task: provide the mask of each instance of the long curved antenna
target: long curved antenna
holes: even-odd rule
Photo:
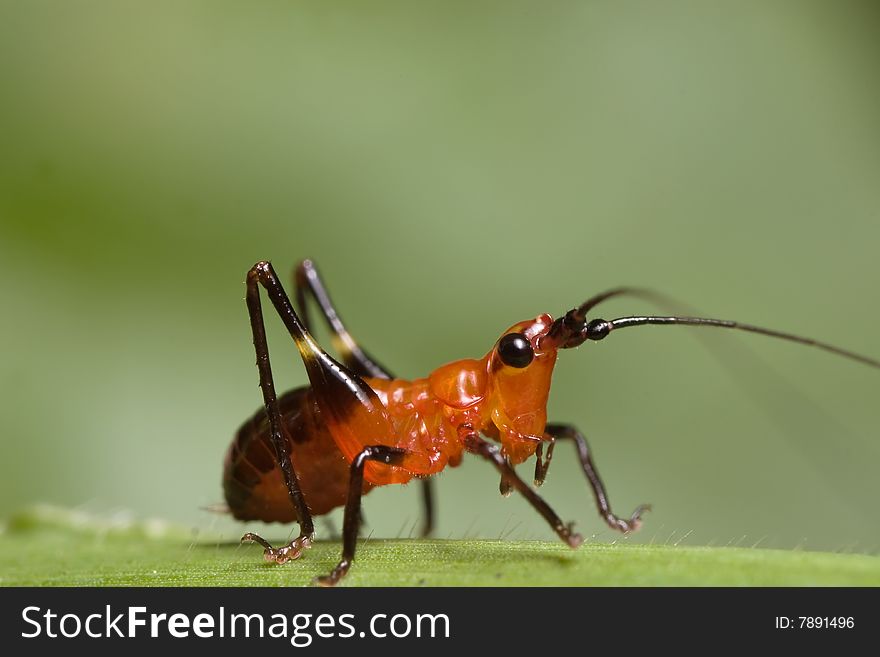
[[[595,319],[586,324],[584,331],[585,339],[596,341],[603,339],[613,330],[635,326],[648,325],[674,325],[707,326],[746,331],[814,347],[880,369],[880,361],[824,342],[793,334],[729,320],[694,317],[662,316],[629,316],[611,320]]]
[[[649,301],[666,310],[681,311],[685,306],[668,295],[646,288],[625,286],[610,289],[595,295],[584,302],[572,312],[574,318],[584,320],[591,309],[601,303],[612,298],[624,296],[629,296]]]
[[[842,436],[849,434],[848,430],[796,385],[787,380],[742,342],[738,344],[739,356],[730,357],[713,342],[709,333],[694,329],[699,340],[752,401],[767,415],[791,447],[804,458],[816,474],[826,478],[829,473],[825,443],[817,443],[810,435],[794,428],[791,418],[780,415],[778,407],[759,392],[751,375],[744,375],[742,358],[746,358],[750,367],[758,366],[772,379],[784,390],[795,395],[805,408],[806,416],[798,416],[802,426],[822,426],[824,432]],[[561,348],[575,347],[587,340],[586,315],[604,301],[626,296],[634,297],[654,303],[664,314],[682,317],[696,317],[701,314],[697,309],[671,296],[645,288],[624,286],[604,291],[595,295],[557,320],[552,331],[551,340]],[[853,468],[859,469],[859,479],[872,476],[862,465],[873,461],[859,458],[848,465],[847,475],[839,471],[834,477],[823,479],[836,493],[841,501],[857,500],[864,503],[863,491],[856,492],[851,488]],[[862,442],[874,453],[875,445]],[[859,362],[864,362],[859,354],[853,354]],[[876,361],[866,363],[876,367]],[[837,353],[837,347],[833,347],[832,353]],[[864,511],[870,510],[866,503]]]

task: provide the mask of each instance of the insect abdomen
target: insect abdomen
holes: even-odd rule
[[[256,520],[287,523],[298,520],[296,510],[289,497],[270,437],[269,424],[265,409],[261,408],[241,426],[227,452],[224,464],[223,487],[227,504],[233,516],[240,520]],[[349,478],[349,465],[322,421],[311,387],[304,387],[289,391],[277,399],[287,432],[285,439],[306,502],[313,515],[322,515],[337,507],[345,505]],[[365,482],[364,493],[373,487]]]

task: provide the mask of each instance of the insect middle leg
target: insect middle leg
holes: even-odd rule
[[[628,520],[616,516],[612,511],[605,488],[592,459],[591,451],[584,435],[574,425],[562,424],[546,424],[545,432],[556,439],[570,439],[574,441],[582,468],[592,488],[599,512],[608,525],[613,529],[626,533],[638,530],[641,525],[641,515],[652,508],[645,503],[637,507]],[[546,466],[541,473],[546,475]]]
[[[525,482],[518,475],[513,467],[502,454],[500,449],[497,445],[487,442],[474,432],[464,434],[463,438],[466,449],[470,452],[481,456],[493,464],[502,476],[502,480],[522,494],[527,500],[547,521],[559,537],[571,547],[575,548],[581,545],[583,538],[580,534],[573,532],[573,523],[564,523],[548,504]]]
[[[315,583],[324,586],[334,586],[348,571],[354,558],[359,530],[362,520],[360,512],[365,462],[372,460],[390,465],[396,465],[401,463],[406,453],[403,449],[382,445],[368,446],[355,458],[350,467],[350,478],[347,501],[345,507],[343,527],[343,551],[341,560],[333,570],[327,575],[316,578]]]
[[[356,374],[362,377],[393,379],[394,375],[365,351],[354,339],[348,331],[335,307],[314,263],[307,259],[300,262],[294,270],[294,281],[296,304],[302,321],[308,331],[313,331],[305,295],[310,294],[319,307],[322,315],[334,337],[334,345],[344,364]],[[422,490],[422,502],[424,511],[421,535],[428,536],[432,533],[435,521],[435,511],[433,481],[429,478],[419,479]]]

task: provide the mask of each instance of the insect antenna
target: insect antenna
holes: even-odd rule
[[[805,459],[816,474],[836,493],[841,501],[861,507],[863,512],[874,511],[862,489],[853,487],[856,481],[872,481],[871,464],[875,462],[874,457],[848,460],[844,471],[830,472],[826,441],[814,441],[816,427],[821,427],[820,435],[857,438],[793,383],[784,379],[772,366],[757,356],[744,344],[738,345],[739,354],[733,358],[712,342],[707,332],[698,331],[696,336],[712,355],[776,427],[789,445]],[[879,360],[834,345],[798,335],[738,322],[698,317],[701,313],[673,298],[649,289],[637,287],[618,287],[597,294],[556,320],[545,339],[559,348],[575,347],[588,340],[602,340],[615,329],[651,324],[662,325],[710,326],[760,334],[817,348],[875,368],[880,368]],[[624,296],[642,299],[656,305],[666,316],[631,316],[608,320],[600,319],[588,320],[587,315],[598,305],[610,299]],[[797,420],[799,429],[792,428],[790,418],[781,416],[775,404],[768,402],[768,397],[760,391],[760,385],[779,388],[797,397],[797,405],[803,409]],[[760,367],[764,373],[761,382],[744,372],[744,368]],[[874,452],[876,445],[859,440],[863,446]]]
[[[880,360],[845,349],[829,343],[790,333],[736,321],[681,315],[660,316],[644,315],[620,317],[612,320],[598,319],[587,321],[587,315],[595,306],[614,297],[630,296],[647,300],[661,307],[686,312],[686,306],[668,296],[649,289],[636,287],[619,287],[602,292],[590,298],[555,321],[547,337],[561,348],[569,348],[578,346],[587,340],[596,341],[602,340],[613,331],[634,326],[651,325],[684,325],[698,327],[708,326],[755,333],[812,347],[880,369]]]
[[[870,357],[827,343],[798,335],[730,320],[695,317],[663,316],[628,316],[611,320],[593,319],[584,326],[583,333],[585,339],[595,341],[604,339],[611,331],[635,326],[650,325],[675,325],[706,326],[746,331],[817,348],[876,368],[880,368],[880,361]]]

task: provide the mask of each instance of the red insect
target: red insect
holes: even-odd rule
[[[627,295],[658,299],[657,295],[633,288],[619,288],[597,295],[555,320],[546,313],[507,328],[483,358],[460,360],[441,366],[422,379],[398,380],[366,353],[347,332],[312,262],[306,259],[294,270],[298,315],[269,262],[258,262],[247,275],[247,301],[265,406],[240,428],[225,457],[223,484],[228,507],[236,519],[300,523],[300,535],[278,549],[256,534],[248,533],[241,539],[263,545],[266,559],[280,564],[299,557],[310,546],[314,535],[313,518],[345,505],[342,558],[332,572],[315,580],[321,585],[335,585],[348,571],[354,558],[360,522],[361,496],[377,486],[406,483],[416,478],[422,481],[426,514],[424,533],[430,533],[433,519],[433,498],[429,477],[461,462],[465,451],[486,459],[500,472],[502,493],[517,489],[546,520],[564,542],[576,549],[583,541],[515,471],[514,466],[536,456],[535,485],[543,483],[557,438],[573,441],[602,518],[613,528],[625,533],[637,530],[647,505],[639,506],[627,519],[614,515],[584,436],[574,426],[547,423],[546,408],[557,351],[601,339],[622,328],[652,324],[679,324],[737,329],[802,343],[879,368],[879,361],[806,338],[732,321],[680,316],[632,316],[609,320],[587,318],[594,306],[612,297]],[[311,384],[276,397],[273,381],[258,286],[262,285],[299,349]],[[341,363],[326,353],[311,337],[305,295],[312,295],[332,331]]]

